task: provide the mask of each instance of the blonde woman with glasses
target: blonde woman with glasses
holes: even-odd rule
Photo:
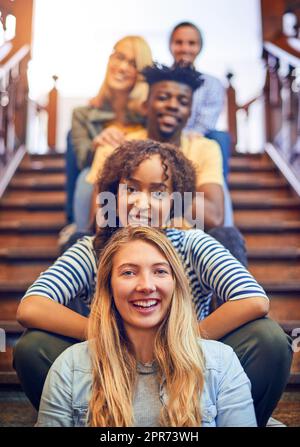
[[[100,145],[108,144],[113,145],[118,143],[129,132],[138,130],[144,126],[145,122],[144,112],[142,112],[142,105],[147,97],[148,88],[141,74],[142,69],[152,64],[152,53],[148,44],[141,36],[131,35],[119,40],[114,46],[108,62],[104,80],[96,97],[91,100],[87,106],[75,108],[72,117],[72,128],[68,138],[66,157],[67,183],[67,217],[68,223],[75,222],[77,231],[87,231],[89,224],[89,213],[92,194],[92,186],[86,182],[86,176],[92,163],[96,148]],[[82,210],[81,203],[87,203],[86,208]]]
[[[150,227],[127,227],[116,232],[102,250],[97,276],[97,286],[89,320],[88,341],[74,345],[63,352],[53,364],[46,379],[40,406],[37,426],[82,426],[105,427],[156,426],[188,427],[211,426],[256,426],[256,421],[249,381],[232,348],[216,341],[201,340],[185,272],[174,248],[163,233]]]

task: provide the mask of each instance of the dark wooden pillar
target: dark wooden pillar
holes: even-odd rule
[[[48,145],[51,150],[55,150],[56,144],[57,121],[57,116],[58,96],[58,92],[56,86],[56,84],[58,77],[54,75],[54,77],[53,75],[54,85],[52,89],[49,93],[49,100],[47,108],[48,114]]]
[[[11,14],[16,17],[16,36],[12,41],[13,47],[11,51],[7,56],[1,63],[4,63],[16,53],[19,49],[25,45],[31,45],[32,39],[32,32],[33,10],[33,0],[1,0],[0,5],[0,11],[4,10],[5,15]]]

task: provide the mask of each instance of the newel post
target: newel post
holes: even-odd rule
[[[233,77],[233,73],[228,73],[226,76],[228,81],[227,94],[227,109],[228,129],[231,136],[233,148],[235,148],[235,147],[237,143],[237,124],[236,113],[237,109],[236,100],[236,93],[231,81]]]

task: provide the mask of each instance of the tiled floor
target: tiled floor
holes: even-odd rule
[[[34,409],[25,395],[19,388],[11,387],[13,388],[0,388],[0,427],[30,427],[34,425],[37,417],[37,413],[35,409]]]

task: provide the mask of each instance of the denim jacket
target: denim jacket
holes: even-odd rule
[[[205,359],[205,382],[201,400],[202,427],[213,427],[217,426],[224,427],[234,426],[251,427],[257,426],[251,393],[251,384],[232,348],[222,343],[214,341],[200,340]],[[91,363],[88,342],[84,342],[73,345],[62,353],[56,360],[49,371],[44,387],[36,426],[87,426],[88,408],[92,380]],[[162,405],[166,402],[167,398],[163,383],[160,387],[159,397]],[[135,420],[139,421],[139,414],[134,414]],[[144,402],[146,407],[149,402]]]

